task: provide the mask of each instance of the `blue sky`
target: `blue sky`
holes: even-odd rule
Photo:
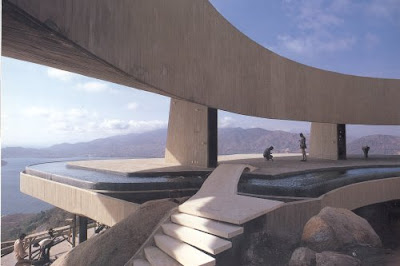
[[[400,0],[361,0],[357,1],[337,0],[332,1],[314,0],[251,1],[241,0],[213,0],[211,4],[236,27],[252,39],[267,48],[283,56],[308,65],[328,70],[355,75],[389,78],[400,78]],[[139,133],[154,129],[166,127],[168,122],[169,98],[55,69],[30,63],[2,57],[2,146],[43,147],[65,142],[72,143],[120,134],[135,132]],[[308,132],[310,124],[306,122],[286,121],[255,118],[219,111],[219,127],[260,127],[273,130],[282,130],[296,132]],[[347,133],[355,137],[378,133],[385,134],[400,135],[400,126],[349,126]]]

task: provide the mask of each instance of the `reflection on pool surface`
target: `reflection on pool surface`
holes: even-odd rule
[[[354,183],[377,179],[400,176],[400,167],[371,167],[369,168],[364,168],[337,170],[327,170],[282,177],[278,177],[260,178],[252,176],[241,178],[238,188],[239,192],[263,194],[264,195],[288,196],[303,197],[317,197],[331,190]]]
[[[376,167],[336,170],[318,170],[302,174],[296,174],[287,176],[259,176],[252,174],[244,174],[239,182],[238,191],[244,193],[264,195],[301,197],[317,197],[333,189],[354,183],[377,179],[400,176],[400,167]],[[115,174],[96,171],[72,168],[67,166],[67,162],[53,162],[49,163],[39,164],[26,167],[26,173],[59,182],[87,189],[115,191],[137,191],[173,189],[177,190],[192,189],[198,189],[204,181],[208,174],[174,175],[149,176],[145,177],[141,176],[124,176]]]
[[[185,188],[200,187],[203,182],[204,182],[206,174],[204,176],[198,175],[179,175],[175,176],[167,175],[146,177],[140,176],[125,176],[112,173],[72,168],[67,166],[67,162],[50,162],[52,163],[37,164],[26,167],[25,171],[26,173],[55,181],[68,184],[87,189],[104,190],[138,190],[160,188]]]

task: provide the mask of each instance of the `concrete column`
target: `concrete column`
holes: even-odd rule
[[[181,100],[171,99],[167,141],[166,146],[165,158],[166,162],[171,162],[178,163],[182,165],[189,165],[207,167],[215,167],[217,164],[217,110],[215,109]]]
[[[345,124],[337,124],[319,123],[313,122],[311,125],[310,148],[309,153],[311,157],[318,158],[335,160],[342,159],[346,159],[346,131]]]
[[[72,230],[72,247],[75,247],[76,243],[76,228],[77,220],[77,216],[75,213],[73,216],[72,227],[73,225]]]
[[[87,226],[88,218],[83,216],[78,216],[79,226],[79,244],[87,240]]]

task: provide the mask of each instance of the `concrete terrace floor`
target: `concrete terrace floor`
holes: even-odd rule
[[[371,156],[367,161],[360,156],[348,156],[348,160],[331,160],[312,158],[308,158],[307,162],[301,162],[301,154],[274,154],[274,161],[267,161],[259,154],[236,154],[234,155],[223,155],[218,157],[219,164],[227,163],[228,164],[248,164],[257,168],[251,174],[268,175],[276,175],[308,171],[318,169],[346,168],[359,167],[384,166],[400,166],[400,156],[377,156]],[[208,172],[213,170],[213,168],[209,168],[190,166],[183,166],[172,163],[166,163],[163,158],[152,158],[150,159],[143,159],[93,160],[69,162],[69,166],[96,171],[116,173],[122,175],[131,175],[137,173],[143,174],[160,173],[167,173],[200,172]]]

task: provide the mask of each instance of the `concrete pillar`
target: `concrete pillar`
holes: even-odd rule
[[[83,216],[78,216],[79,226],[79,244],[87,240],[87,226],[88,218]]]
[[[342,159],[346,159],[346,129],[345,124],[337,124],[319,123],[313,122],[311,125],[310,148],[309,153],[311,157],[318,158],[335,160]]]
[[[72,247],[75,247],[76,243],[76,230],[77,220],[77,216],[75,213],[73,216],[72,227],[73,225],[72,230]]]
[[[166,162],[171,162],[178,163],[182,165],[189,165],[207,167],[215,167],[217,164],[217,110],[215,109],[181,100],[171,99],[168,132],[165,155]]]

